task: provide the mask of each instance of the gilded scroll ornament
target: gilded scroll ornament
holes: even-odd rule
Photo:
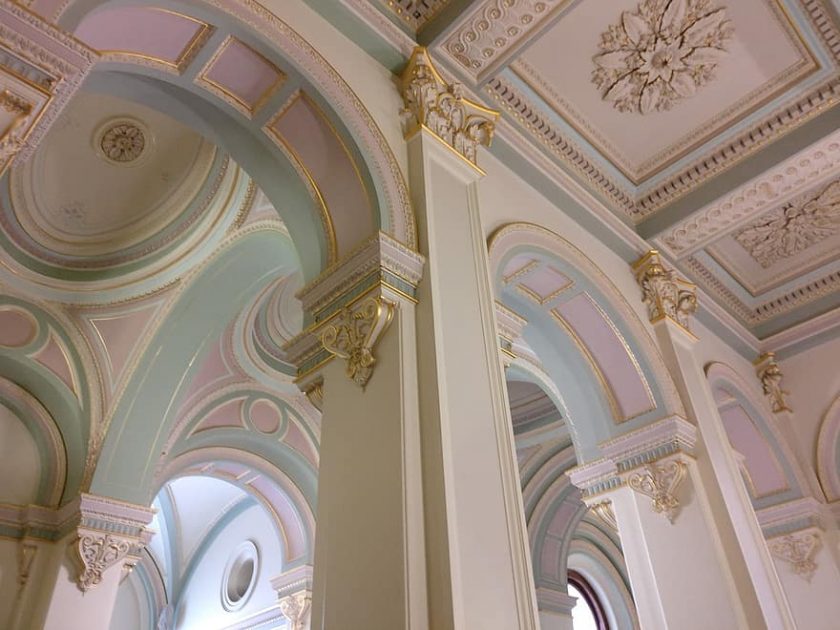
[[[603,100],[611,103],[618,111],[644,114],[671,109],[678,101],[692,97],[698,89],[713,79],[717,66],[726,55],[733,29],[723,7],[717,6],[710,0],[642,0],[634,11],[624,11],[618,23],[611,25],[601,36],[600,53],[592,58],[595,65],[591,80],[600,90]]]
[[[79,535],[76,548],[82,567],[77,579],[78,586],[83,591],[87,591],[101,583],[105,571],[123,559],[130,552],[131,545],[129,541],[103,533],[95,532],[90,532]]]
[[[754,363],[756,367],[756,374],[762,385],[763,392],[770,402],[771,408],[774,413],[779,413],[785,411],[792,411],[786,401],[786,396],[790,393],[782,389],[781,382],[783,375],[779,366],[775,359],[774,353],[770,352],[759,356]]]
[[[0,167],[18,152],[22,146],[24,133],[32,110],[32,105],[6,88],[0,92],[0,108],[12,115],[12,119],[0,134]]]
[[[279,604],[280,611],[289,622],[289,626],[290,630],[308,630],[311,607],[311,593],[308,591],[302,591],[287,596],[280,599]]]
[[[394,304],[380,297],[365,299],[358,308],[345,307],[337,317],[335,322],[324,330],[321,335],[321,341],[325,349],[335,356],[345,359],[347,376],[364,389],[372,375],[376,361],[373,351],[380,338],[392,321],[395,309]]]
[[[611,500],[605,500],[591,505],[590,509],[605,523],[614,531],[618,533],[618,527],[616,518],[613,510]]]
[[[672,524],[680,509],[680,502],[677,496],[677,492],[687,473],[687,465],[679,459],[673,459],[661,464],[649,464],[644,467],[644,472],[630,475],[627,482],[630,488],[652,498],[652,511],[663,514]]]
[[[426,128],[470,162],[476,165],[478,145],[490,146],[498,113],[468,99],[463,96],[463,89],[460,83],[447,84],[434,67],[425,48],[417,47],[414,52],[402,76],[402,94],[404,106],[400,113],[403,120],[406,138],[421,128]]]
[[[790,564],[793,572],[809,582],[818,566],[814,559],[823,544],[818,532],[800,532],[771,540],[769,544],[770,551],[778,558]]]
[[[690,331],[690,320],[697,308],[696,289],[695,285],[681,278],[671,269],[667,269],[662,261],[658,252],[652,250],[634,264],[633,268],[637,281],[642,289],[644,303],[647,305],[650,322],[656,322],[667,317],[673,320],[685,329]]]

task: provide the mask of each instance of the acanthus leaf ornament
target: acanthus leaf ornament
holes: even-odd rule
[[[77,541],[76,550],[83,569],[78,576],[77,581],[79,588],[85,592],[102,582],[105,571],[122,560],[129,552],[132,544],[127,540],[112,535],[99,532],[82,532]]]
[[[755,360],[756,374],[762,386],[763,392],[770,402],[771,408],[774,413],[778,413],[786,411],[792,411],[785,398],[790,393],[782,389],[781,382],[783,375],[779,366],[775,359],[775,353],[769,352],[761,355]]]
[[[769,542],[770,551],[778,558],[790,564],[792,569],[795,574],[810,582],[818,566],[814,559],[823,544],[818,532],[800,532],[774,539]]]
[[[373,351],[375,346],[391,322],[396,308],[394,304],[380,297],[366,299],[356,308],[346,307],[337,315],[334,323],[326,327],[321,334],[322,345],[330,353],[346,361],[345,374],[364,390],[372,375],[376,361]]]
[[[498,113],[464,97],[462,85],[458,83],[449,84],[445,82],[433,65],[426,49],[418,46],[414,52],[402,76],[402,95],[404,106],[400,113],[403,120],[406,138],[421,128],[426,128],[470,162],[476,165],[478,144],[489,148],[494,132]]]
[[[309,620],[311,609],[311,593],[306,590],[289,595],[280,599],[279,604],[280,611],[283,615],[290,623],[290,630],[308,630],[309,626]]]
[[[590,508],[596,515],[614,531],[618,533],[618,526],[614,511],[612,507],[612,503],[609,499],[593,504]]]
[[[686,330],[690,331],[690,321],[697,308],[696,289],[695,285],[681,278],[671,269],[666,268],[658,252],[651,250],[634,264],[633,268],[637,281],[642,289],[643,300],[647,306],[650,321],[654,323],[665,318],[669,318],[676,322]]]
[[[600,53],[593,57],[595,68],[592,73],[592,82],[599,88],[603,100],[612,103],[617,111],[645,114],[656,111],[668,111],[679,101],[693,96],[699,88],[711,81],[718,64],[727,54],[726,47],[732,37],[733,29],[723,7],[715,6],[711,0],[642,0],[634,11],[624,11],[618,23],[611,25],[601,36]]]
[[[677,492],[687,473],[687,465],[679,459],[674,459],[661,464],[654,463],[645,465],[643,473],[634,473],[629,476],[627,482],[630,488],[651,498],[652,502],[651,507],[654,512],[663,514],[672,524],[677,515],[680,507],[680,502],[677,496]]]

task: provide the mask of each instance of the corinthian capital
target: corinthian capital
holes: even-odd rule
[[[447,84],[434,67],[425,48],[419,47],[414,51],[402,76],[402,94],[404,105],[401,113],[404,123],[404,130],[407,138],[421,128],[426,128],[470,162],[476,164],[477,145],[490,146],[498,113],[464,97],[460,83]]]
[[[657,251],[651,250],[632,265],[636,279],[642,289],[643,301],[647,305],[649,318],[652,323],[668,318],[674,321],[686,330],[690,330],[690,320],[697,308],[696,289],[695,285],[679,277],[676,272],[666,267]]]

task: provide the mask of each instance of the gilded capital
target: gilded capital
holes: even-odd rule
[[[779,413],[785,411],[793,411],[788,405],[785,397],[790,393],[782,389],[781,385],[781,381],[783,377],[780,367],[776,361],[774,353],[768,352],[760,355],[754,362],[756,369],[756,374],[762,386],[763,392],[770,402],[771,408],[774,413]]]
[[[446,83],[434,67],[426,49],[422,47],[416,47],[401,78],[401,89],[404,106],[401,111],[406,139],[422,128],[427,129],[473,164],[477,163],[477,145],[490,146],[499,113],[464,97],[460,83]]]
[[[311,600],[311,594],[307,589],[281,598],[279,602],[280,611],[289,622],[289,626],[291,630],[309,630],[310,626]]]
[[[769,541],[769,549],[773,555],[789,564],[794,573],[809,582],[818,567],[815,558],[821,547],[822,543],[819,533],[812,531],[804,531],[777,538]]]
[[[687,465],[679,459],[673,459],[661,464],[655,463],[645,465],[643,472],[630,474],[627,481],[628,486],[635,491],[648,496],[651,500],[651,509],[656,513],[663,514],[672,524],[680,509],[680,503],[677,493],[687,473]]]
[[[695,285],[679,277],[675,271],[666,267],[657,251],[651,250],[632,265],[634,275],[642,290],[642,298],[647,307],[650,321],[654,323],[666,318],[671,319],[687,331],[690,331],[690,321],[697,308],[696,289]]]

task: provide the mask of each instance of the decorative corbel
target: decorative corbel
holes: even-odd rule
[[[677,496],[677,492],[687,473],[687,465],[679,459],[673,459],[661,464],[654,463],[645,465],[643,473],[634,473],[629,476],[627,482],[630,488],[651,498],[652,502],[651,507],[654,512],[663,514],[672,524],[680,509],[680,502]]]
[[[21,542],[18,549],[18,582],[21,588],[26,585],[30,576],[32,567],[38,550],[38,546],[30,542]]]
[[[489,148],[494,132],[498,113],[464,97],[462,84],[456,83],[448,84],[434,67],[427,50],[422,47],[416,47],[401,78],[401,90],[404,106],[400,113],[404,123],[404,132],[407,139],[421,128],[427,129],[475,166],[478,144]]]
[[[618,527],[616,518],[613,510],[611,500],[605,500],[593,504],[589,507],[595,514],[597,516],[614,531],[618,533]]]
[[[809,582],[818,566],[814,559],[822,545],[821,537],[818,532],[808,531],[788,535],[769,541],[769,548],[773,555],[782,560],[789,563],[794,573]]]
[[[676,272],[666,267],[657,251],[651,250],[632,265],[634,275],[642,290],[642,299],[647,306],[649,319],[654,323],[666,318],[671,319],[687,331],[690,331],[690,321],[697,309],[696,286],[678,276]]]
[[[771,351],[760,355],[754,362],[756,369],[756,374],[762,385],[763,392],[769,401],[773,412],[778,413],[792,410],[787,403],[785,397],[789,392],[782,389],[781,382],[783,375],[779,366],[775,359],[775,355]]]
[[[392,321],[396,305],[381,297],[372,297],[364,300],[356,307],[345,307],[335,318],[334,323],[326,327],[321,334],[321,343],[328,352],[346,361],[346,375],[363,389],[371,378],[376,362],[374,349],[381,337]]]
[[[104,572],[125,558],[131,548],[131,540],[97,531],[81,531],[76,544],[77,555],[82,568],[77,578],[77,584],[82,591],[86,592],[102,582]]]
[[[279,600],[279,607],[282,614],[289,622],[290,626],[290,630],[308,630],[309,626],[311,609],[311,591],[305,590],[284,597]]]

